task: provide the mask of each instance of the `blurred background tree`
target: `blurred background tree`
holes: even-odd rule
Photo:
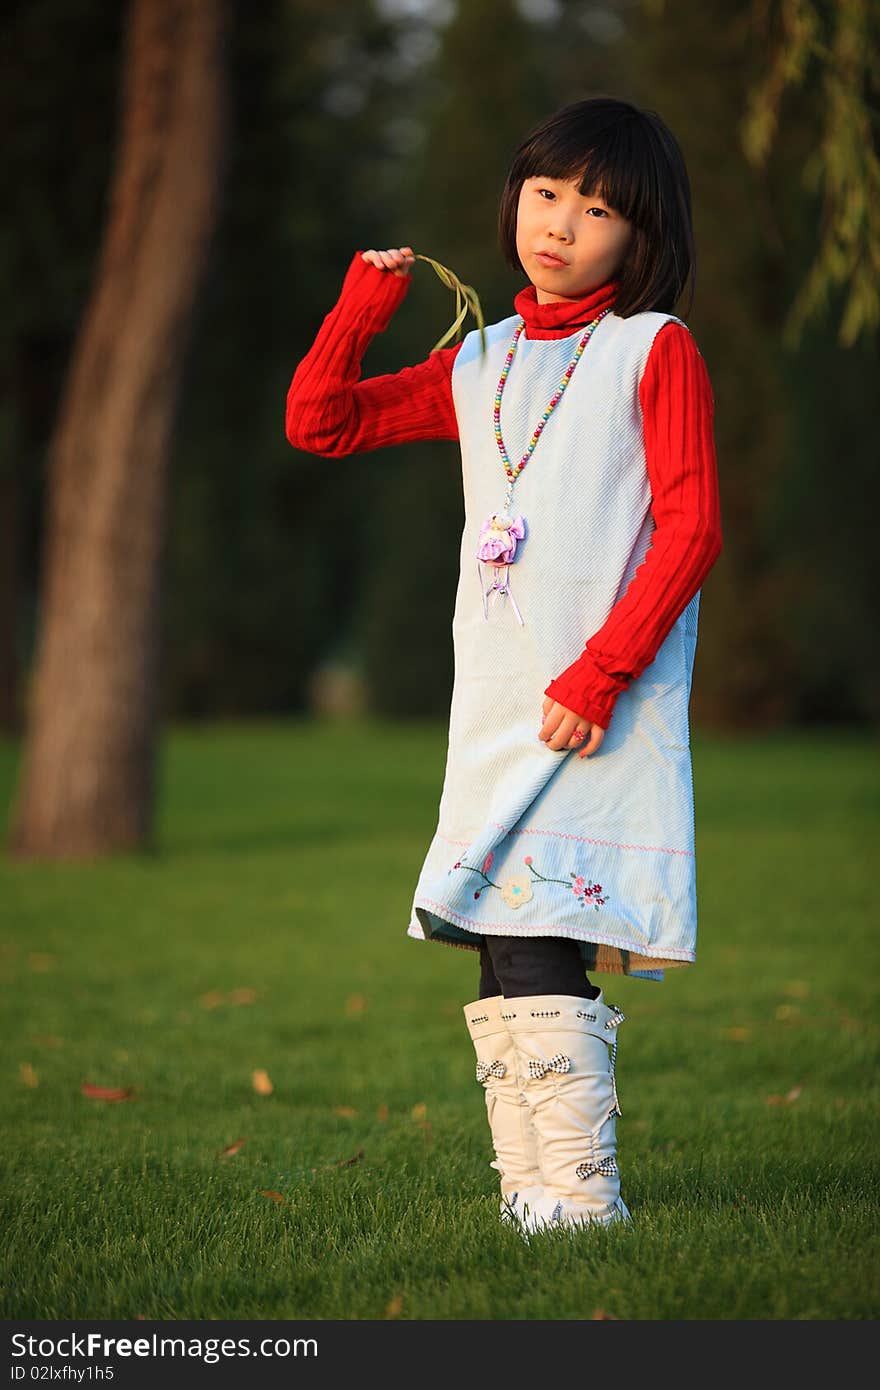
[[[119,59],[119,110],[115,157],[99,251],[48,446],[39,599],[24,755],[11,843],[18,855],[87,856],[113,848],[142,848],[152,830],[158,737],[157,691],[167,513],[167,473],[188,342],[214,226],[226,148],[226,0],[132,0]]]
[[[646,0],[353,0],[345,5],[275,2],[234,8],[228,58],[232,105],[226,195],[194,327],[173,442],[160,711],[171,718],[301,713],[321,704],[319,672],[338,662],[362,678],[367,708],[396,718],[445,715],[452,678],[451,623],[462,515],[457,447],[436,442],[332,461],[292,452],[284,436],[284,400],[291,375],[333,303],[355,250],[406,243],[441,260],[478,289],[489,321],[506,315],[521,281],[502,263],[496,241],[496,206],[512,150],[535,120],[568,100],[609,92],[660,112],[682,143],[692,179],[699,260],[693,327],[713,380],[726,549],[705,585],[692,717],[716,728],[877,718],[880,690],[876,650],[877,586],[867,565],[877,504],[877,296],[876,9],[859,0],[838,5],[712,0],[667,6]],[[3,327],[0,715],[9,731],[21,728],[38,628],[47,451],[100,240],[115,134],[124,16],[92,0],[12,5],[6,18],[6,184],[16,190],[16,217],[4,226],[1,263],[9,309]],[[422,264],[404,306],[364,359],[365,376],[423,359],[450,320],[451,298]],[[404,537],[426,515],[442,543],[428,564],[411,560]]]

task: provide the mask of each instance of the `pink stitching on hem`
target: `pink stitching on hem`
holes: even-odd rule
[[[542,925],[527,934],[521,928],[513,927],[508,923],[482,923],[458,913],[447,905],[425,897],[419,899],[413,906],[425,905],[439,909],[462,922],[470,922],[484,931],[487,927],[512,935],[568,935],[557,926]],[[640,946],[636,946],[619,939],[597,934],[589,938],[579,937],[571,938],[577,940],[588,940],[592,943],[602,945],[610,945],[640,956],[695,961],[695,953],[682,949],[671,948],[658,952]]]
[[[626,849],[666,853],[694,858],[696,854],[692,851],[656,846],[650,846],[617,842],[529,827],[512,829],[499,822],[492,821],[488,823],[504,831],[506,835],[518,835],[526,833],[567,839],[580,842]],[[471,842],[456,839],[442,834],[438,831],[436,837],[452,844],[470,844]]]
[[[693,858],[693,852],[685,850],[656,846],[649,846],[623,843],[604,840],[541,829],[533,827],[510,828],[499,822],[490,823],[505,831],[507,835],[528,833],[562,838],[596,844],[600,844],[627,849],[651,851],[682,855]]]

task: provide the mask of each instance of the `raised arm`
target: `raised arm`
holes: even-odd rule
[[[689,330],[671,321],[656,334],[640,384],[646,458],[652,494],[651,508],[656,527],[648,551],[600,629],[589,638],[581,655],[548,685],[544,693],[592,723],[608,728],[616,698],[653,660],[674,623],[701,586],[723,547],[714,434],[714,400],[705,363]]]
[[[286,437],[292,446],[321,456],[338,457],[420,439],[459,439],[451,386],[452,364],[462,344],[432,352],[426,360],[397,372],[360,380],[360,361],[374,335],[385,330],[409,288],[412,277],[397,275],[363,260],[363,252],[356,252],[350,264],[336,305],[327,315],[310,350],[297,366],[286,397]]]

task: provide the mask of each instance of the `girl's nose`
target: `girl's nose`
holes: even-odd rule
[[[566,246],[571,243],[571,237],[568,231],[559,224],[551,224],[548,228],[548,235],[562,244]]]

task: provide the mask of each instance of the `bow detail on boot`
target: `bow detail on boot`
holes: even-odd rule
[[[610,1177],[618,1173],[618,1169],[615,1156],[609,1155],[596,1162],[585,1162],[578,1165],[575,1170],[578,1177],[582,1179],[587,1179],[594,1174],[599,1174]]]
[[[571,1069],[571,1059],[564,1054],[556,1053],[547,1061],[532,1059],[528,1060],[529,1077],[539,1079],[544,1077],[550,1070],[561,1074],[568,1073]]]
[[[490,1074],[500,1079],[504,1077],[507,1069],[505,1063],[499,1059],[495,1059],[489,1063],[481,1062],[477,1062],[476,1069],[476,1080],[481,1083],[487,1080]]]

